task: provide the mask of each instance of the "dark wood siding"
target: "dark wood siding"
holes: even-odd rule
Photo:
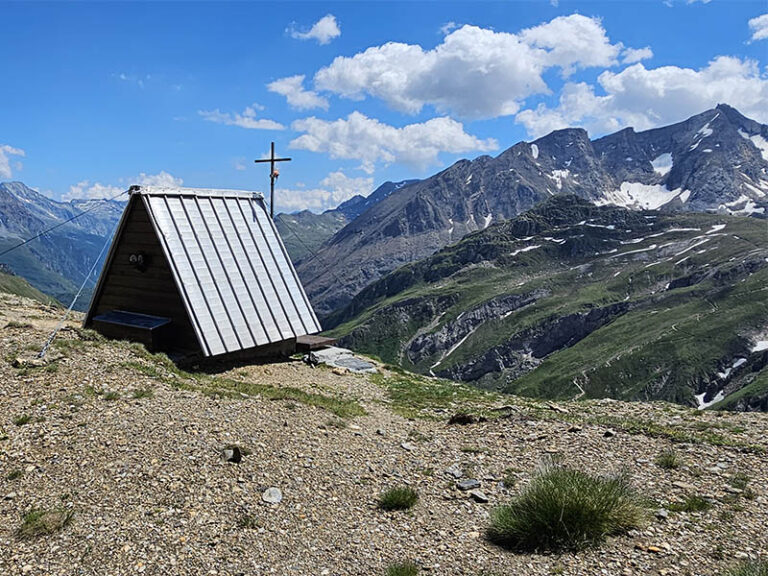
[[[130,211],[117,243],[116,249],[106,273],[101,292],[92,308],[93,316],[114,310],[119,310],[172,318],[168,349],[199,351],[199,344],[168,264],[148,216],[143,200],[140,196],[131,202]],[[129,262],[130,254],[143,253],[147,267],[142,272]]]

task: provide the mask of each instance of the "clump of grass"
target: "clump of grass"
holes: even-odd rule
[[[621,534],[642,525],[648,515],[645,505],[629,484],[628,478],[624,475],[613,477],[595,477],[579,470],[573,470],[559,465],[548,464],[513,501],[493,510],[487,534],[490,540],[505,547],[527,551],[539,549],[556,550],[576,550],[599,544],[608,536]]]
[[[34,509],[23,516],[22,523],[16,533],[19,538],[26,539],[48,534],[52,534],[60,530],[70,523],[73,516],[73,511],[62,508],[51,509],[53,510]]]
[[[154,398],[154,389],[146,387],[148,388],[138,388],[134,390],[132,395],[134,399],[150,398]]]
[[[260,527],[260,523],[255,515],[247,514],[243,514],[237,518],[237,523],[238,527],[244,529],[257,529]]]
[[[762,560],[750,561],[744,562],[726,572],[726,576],[768,576],[768,561]]]
[[[691,495],[681,502],[674,502],[667,505],[667,509],[673,512],[699,512],[706,511],[712,508],[711,502],[697,495]]]
[[[120,394],[118,392],[114,391],[108,391],[110,392],[105,392],[102,396],[103,399],[107,401],[114,401],[119,399],[120,398]]]
[[[30,422],[32,418],[31,416],[27,414],[23,414],[23,415],[17,417],[12,420],[13,424],[20,427],[25,425]]]
[[[680,467],[680,460],[676,452],[672,449],[666,449],[661,452],[657,457],[655,462],[658,467],[665,469],[676,469]]]
[[[406,510],[412,508],[417,502],[419,497],[417,491],[409,486],[391,488],[387,490],[380,495],[378,504],[380,509],[389,511],[394,510]]]
[[[6,479],[9,481],[12,481],[17,479],[21,477],[23,474],[22,470],[18,469],[15,469],[6,475]]]
[[[327,420],[324,424],[325,428],[328,429],[332,428],[343,429],[348,427],[348,422],[342,419],[337,417],[338,418],[332,418]]]
[[[403,562],[396,562],[388,565],[387,567],[386,576],[417,576],[420,568],[414,562],[407,560]]]

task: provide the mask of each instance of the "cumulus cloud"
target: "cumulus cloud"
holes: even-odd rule
[[[653,57],[653,53],[650,47],[646,47],[638,49],[630,48],[625,48],[622,53],[622,64],[633,64]]]
[[[331,40],[341,35],[340,28],[334,15],[328,14],[319,20],[311,27],[309,31],[303,32],[296,29],[295,24],[293,24],[286,30],[293,38],[303,40],[315,39],[321,45],[328,44]]]
[[[283,130],[285,127],[281,124],[273,120],[261,118],[257,118],[257,110],[264,109],[256,104],[246,107],[242,113],[223,113],[218,109],[207,111],[201,110],[197,113],[206,120],[212,122],[226,125],[237,126],[248,129],[265,130]]]
[[[140,173],[136,178],[123,180],[127,183],[120,185],[106,185],[99,182],[92,183],[88,180],[81,181],[74,185],[70,186],[69,192],[62,196],[62,201],[70,201],[76,199],[101,199],[114,197],[127,190],[130,186],[135,184],[143,186],[168,187],[179,187],[183,185],[183,180],[165,171],[154,174]]]
[[[397,162],[407,164],[420,169],[436,164],[440,152],[461,153],[472,151],[486,151],[495,149],[499,146],[494,139],[482,140],[465,132],[462,124],[448,117],[434,118],[422,123],[411,124],[398,128],[368,117],[359,112],[353,112],[346,118],[328,121],[312,117],[294,121],[291,128],[303,134],[291,141],[290,147],[329,154],[331,158],[360,160],[362,169],[371,174],[378,162],[388,163]]]
[[[329,174],[319,183],[319,187],[313,188],[303,188],[296,190],[280,190],[276,197],[276,202],[280,209],[289,212],[300,210],[308,210],[319,212],[337,207],[340,204],[356,195],[368,196],[373,188],[373,177],[349,177],[340,170]]]
[[[435,49],[427,50],[418,45],[391,42],[380,46],[374,46],[350,57],[337,57],[330,65],[319,70],[314,77],[315,88],[353,99],[361,99],[368,95],[382,100],[395,109],[408,113],[417,113],[426,105],[433,106],[442,113],[450,111],[468,118],[488,118],[515,114],[519,110],[521,101],[532,95],[549,93],[548,88],[542,76],[547,69],[558,67],[566,75],[579,68],[614,65],[623,46],[619,43],[611,44],[599,19],[575,14],[556,18],[549,22],[514,34],[466,25],[447,34]]]
[[[768,13],[751,19],[747,22],[752,33],[751,41],[755,41],[768,39]]]
[[[13,147],[9,145],[4,144],[0,146],[0,178],[10,179],[12,177],[13,171],[11,163],[11,156],[25,157],[25,151],[21,149]],[[18,161],[15,168],[20,169],[21,164]]]
[[[638,63],[617,73],[605,71],[597,79],[604,95],[596,94],[595,87],[585,83],[567,83],[561,92],[558,105],[552,108],[542,105],[519,113],[515,119],[524,125],[532,136],[537,137],[556,129],[571,126],[584,126],[594,135],[613,131],[628,126],[641,130],[682,120],[690,115],[713,107],[722,102],[730,104],[745,114],[761,122],[768,122],[768,109],[764,106],[768,98],[768,79],[761,77],[758,64],[751,60],[722,56],[713,60],[705,67],[699,70],[670,66],[648,69]]]
[[[289,105],[300,110],[320,108],[328,110],[329,104],[328,100],[320,96],[315,91],[307,90],[303,86],[305,75],[296,75],[279,79],[268,84],[267,89],[272,92],[285,96]]]
[[[617,63],[617,57],[621,49],[621,44],[611,44],[600,19],[587,17],[577,14],[558,17],[547,23],[522,31],[519,36],[525,43],[546,50],[543,56],[547,67],[560,67],[563,71],[564,75],[568,75],[578,68],[597,67],[607,67]]]

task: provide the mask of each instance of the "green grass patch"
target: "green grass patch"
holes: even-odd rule
[[[102,394],[102,399],[108,401],[114,401],[120,399],[120,395],[118,392],[114,391],[109,391]]]
[[[435,412],[452,408],[460,408],[462,412],[490,416],[488,409],[498,401],[500,395],[481,390],[469,385],[441,379],[433,379],[402,371],[389,374],[375,374],[370,376],[372,381],[386,390],[393,411],[403,417],[439,420],[445,417]]]
[[[12,419],[12,423],[17,426],[20,427],[25,425],[29,423],[32,419],[32,417],[28,414],[24,414],[19,416]]]
[[[656,465],[661,468],[666,469],[676,469],[680,467],[680,459],[675,451],[671,449],[667,449],[662,451],[657,457],[655,461]]]
[[[141,359],[123,362],[122,366],[178,389],[195,390],[212,397],[241,399],[245,396],[260,396],[272,400],[285,400],[319,408],[328,411],[341,418],[347,418],[364,415],[364,411],[357,401],[305,391],[291,386],[275,386],[228,378],[223,378],[204,373],[191,373],[178,368],[166,355],[149,353],[141,347]],[[129,347],[135,351],[135,346]]]
[[[383,510],[389,511],[400,510],[406,510],[412,508],[417,502],[419,498],[418,493],[411,487],[405,486],[403,487],[397,487],[388,489],[381,494],[378,501],[378,506]]]
[[[145,387],[143,388],[138,388],[133,391],[132,396],[134,399],[153,398],[154,396],[154,390],[151,388]]]
[[[397,562],[387,565],[386,576],[417,576],[419,572],[419,567],[414,562],[406,560],[402,562]]]
[[[487,534],[491,541],[507,548],[524,551],[545,550],[576,550],[600,544],[607,536],[622,534],[643,524],[647,517],[647,511],[644,503],[632,488],[626,476],[598,477],[576,470],[557,465],[547,465],[514,500],[493,510]]]
[[[764,560],[759,560],[755,561],[746,561],[732,568],[725,572],[725,576],[768,576],[768,561]]]
[[[11,481],[15,480],[19,478],[23,475],[23,471],[19,469],[15,469],[6,475],[6,480]]]
[[[670,503],[665,507],[672,512],[702,512],[710,510],[713,507],[711,502],[697,495],[689,495],[681,502],[674,502]]]
[[[39,509],[34,509],[24,515],[21,523],[16,533],[19,538],[26,539],[55,533],[62,529],[71,522],[73,515],[73,511],[62,508],[56,508],[51,510]]]

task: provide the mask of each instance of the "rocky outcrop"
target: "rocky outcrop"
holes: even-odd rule
[[[480,356],[459,364],[435,371],[437,375],[458,380],[469,381],[477,380],[489,373],[506,371],[518,376],[535,367],[538,361],[555,351],[571,346],[630,309],[629,303],[618,303],[606,307],[593,309],[587,312],[551,318],[533,327],[520,332],[507,341],[490,349]]]

